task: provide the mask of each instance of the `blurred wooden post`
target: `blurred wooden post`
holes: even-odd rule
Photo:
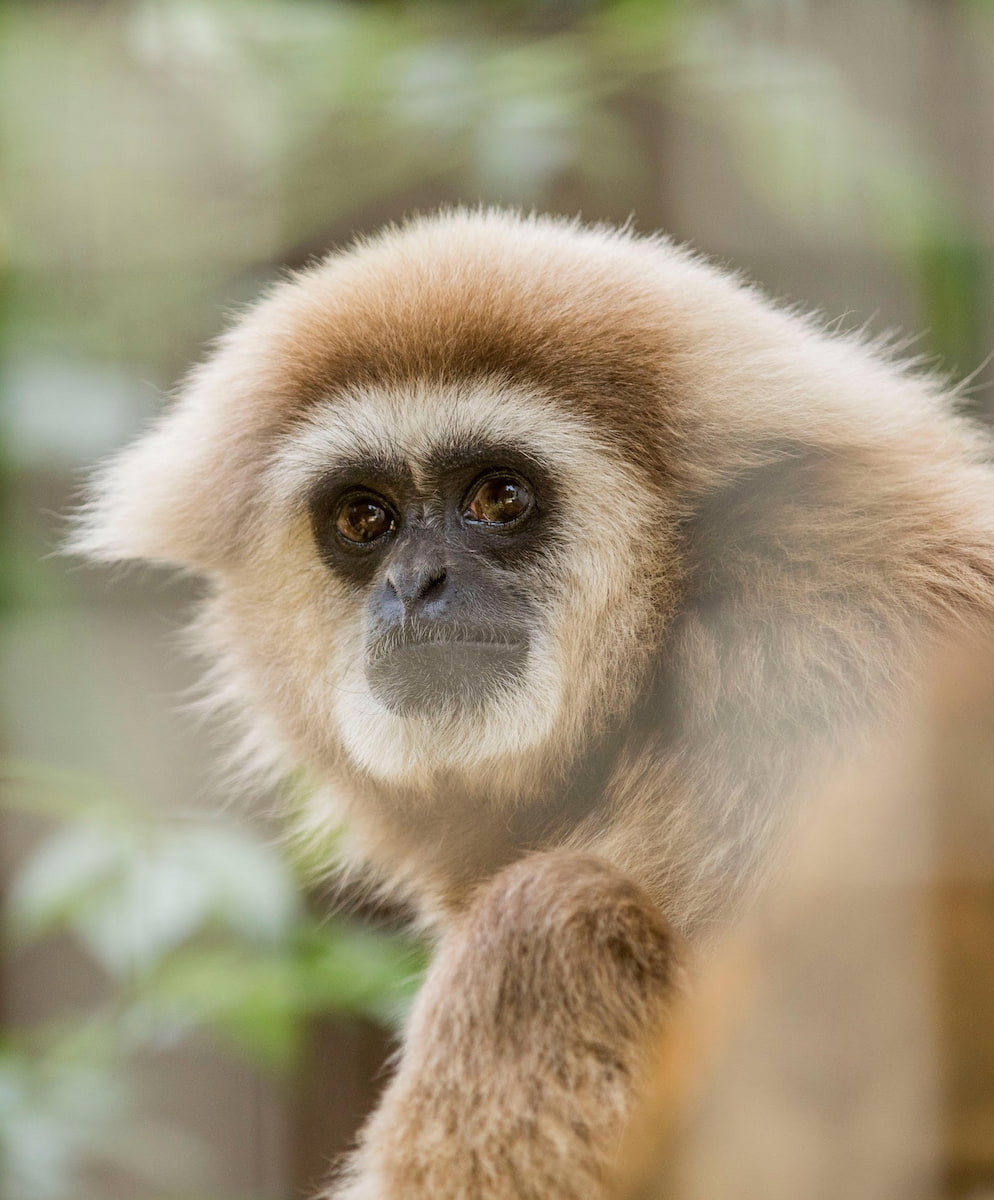
[[[328,1176],[334,1161],[349,1149],[365,1117],[373,1107],[386,1078],[385,1064],[393,1045],[392,1035],[370,1021],[323,1018],[310,1022],[306,1035],[306,1047],[292,1102],[291,1195],[305,1197],[315,1195],[319,1186]]]

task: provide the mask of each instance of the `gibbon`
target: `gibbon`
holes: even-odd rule
[[[264,772],[304,766],[315,783],[303,824],[309,838],[346,823],[348,869],[407,901],[440,941],[407,1029],[398,1069],[331,1196],[346,1200],[601,1197],[656,1034],[692,957],[747,904],[798,806],[839,759],[888,722],[929,648],[964,629],[982,629],[994,614],[994,479],[986,437],[959,414],[947,388],[858,335],[832,334],[665,238],[497,211],[450,211],[391,228],[279,283],[225,333],[158,424],[99,473],[78,525],[75,548],[98,561],[143,560],[192,568],[210,583],[196,628],[213,662],[212,691],[243,723],[242,758]]]

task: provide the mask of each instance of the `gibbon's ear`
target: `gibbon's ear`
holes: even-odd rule
[[[211,357],[189,375],[173,404],[145,434],[96,471],[68,542],[68,551],[106,562],[141,560],[211,572],[232,561],[248,545],[258,501],[258,478],[273,442],[296,408],[293,372],[287,370],[286,285],[279,286],[220,338]]]
[[[245,495],[244,476],[248,468],[245,435],[225,426],[223,398],[212,394],[209,369],[198,374],[169,410],[151,429],[95,472],[68,548],[72,551],[102,562],[138,560],[210,570],[226,560],[238,541]]]

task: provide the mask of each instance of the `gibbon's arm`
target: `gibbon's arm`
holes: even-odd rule
[[[593,857],[558,851],[531,856],[501,872],[479,892],[465,916],[446,934],[412,1013],[398,1070],[338,1182],[324,1195],[329,1200],[606,1200],[626,1123],[643,1086],[647,1060],[680,977],[679,948],[665,921],[646,895],[610,865]]]

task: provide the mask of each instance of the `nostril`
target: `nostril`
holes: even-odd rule
[[[446,579],[447,573],[444,567],[434,572],[427,578],[418,598],[427,598],[430,594],[435,594],[441,591]]]

